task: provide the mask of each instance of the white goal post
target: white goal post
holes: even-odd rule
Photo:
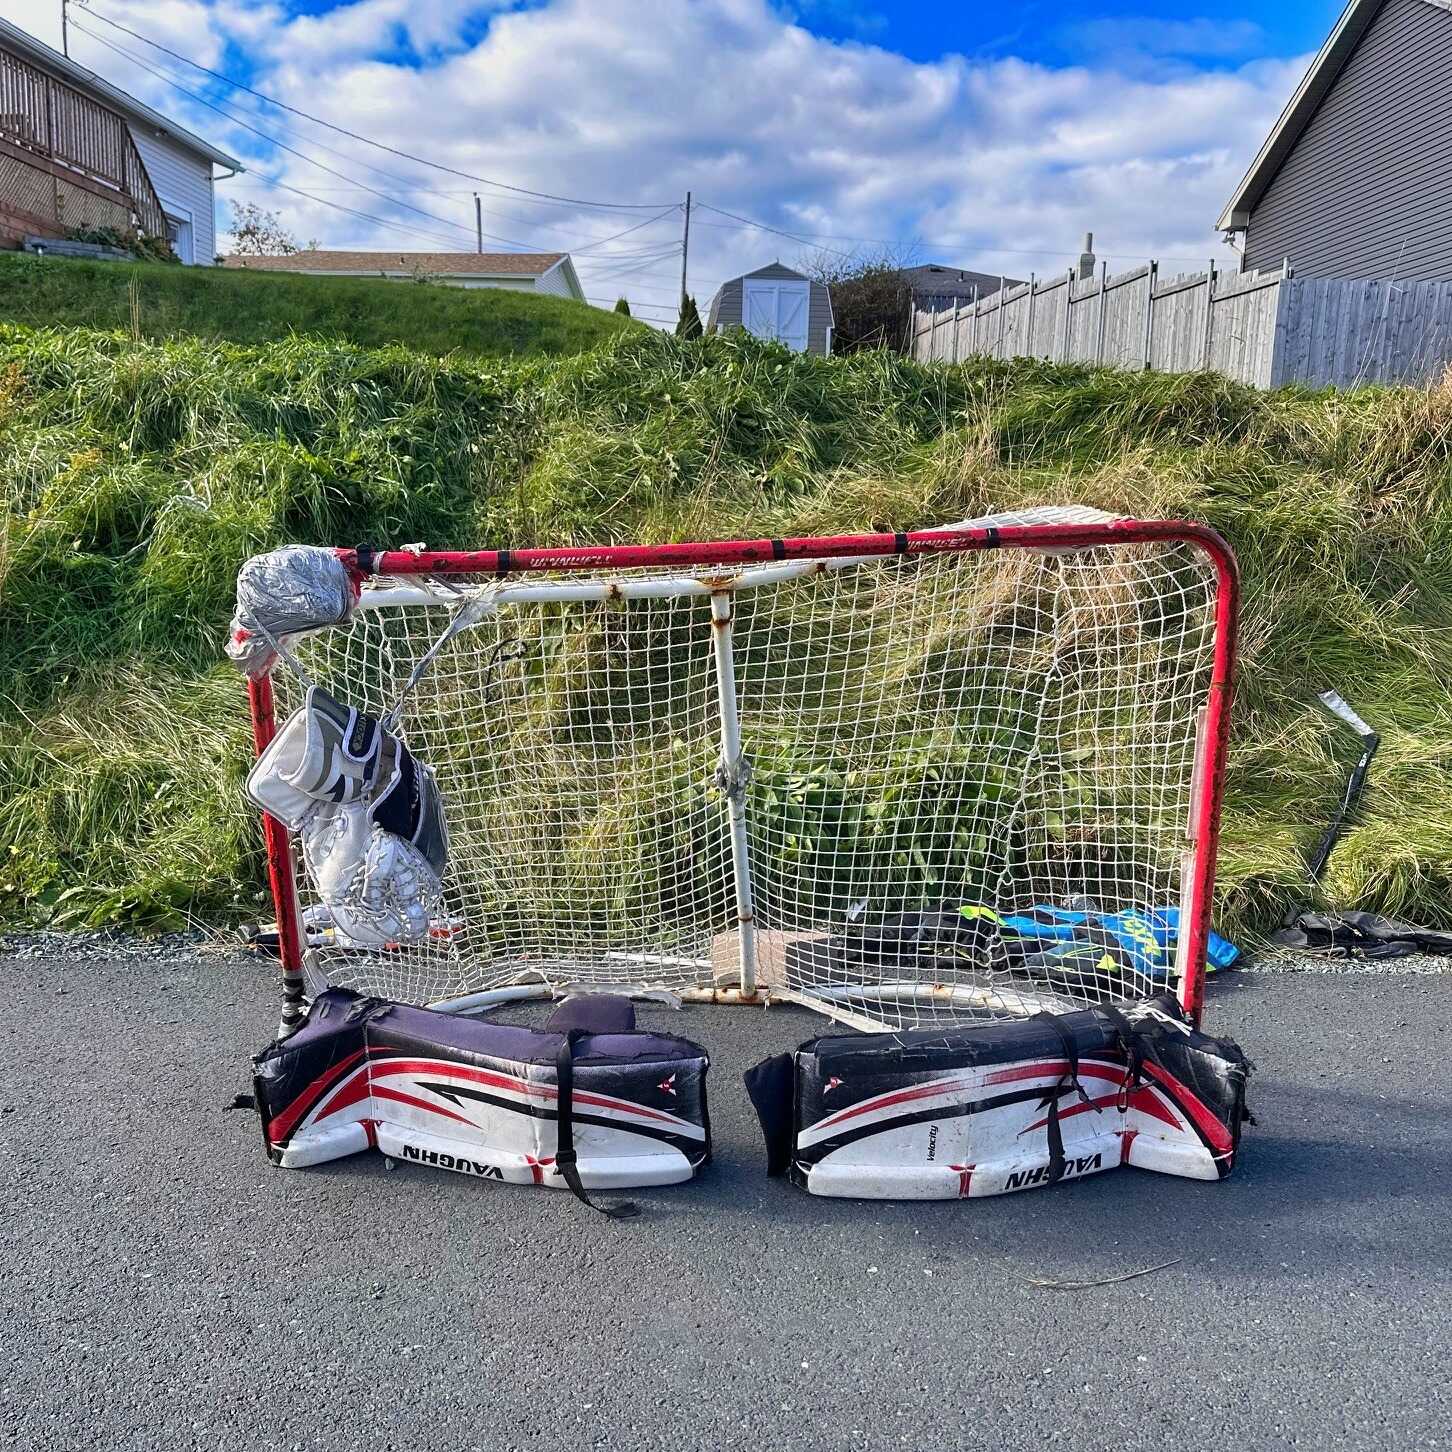
[[[1234,556],[1214,531],[1182,521],[1137,521],[1076,507],[1033,509],[931,531],[822,538],[506,551],[339,550],[361,593],[349,623],[292,641],[305,672],[344,703],[381,716],[428,653],[437,650],[408,695],[397,731],[436,775],[451,837],[443,906],[425,941],[365,951],[327,929],[282,823],[263,817],[290,1023],[324,982],[401,1000],[467,1010],[584,985],[729,1003],[799,1002],[858,1027],[909,1027],[950,1019],[1020,1015],[1173,989],[1193,1016],[1201,1009],[1234,656],[1237,591]],[[287,671],[250,681],[255,746],[263,751],[302,696]]]

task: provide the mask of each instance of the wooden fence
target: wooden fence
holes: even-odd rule
[[[1030,281],[948,310],[913,310],[912,355],[923,361],[957,361],[971,356],[1028,357],[1162,371],[1214,370],[1262,388],[1294,382],[1345,387],[1370,382],[1428,382],[1452,364],[1452,283],[1297,278],[1288,265],[1271,273],[1222,273],[1216,269],[1164,279],[1153,262],[1123,274],[1078,280],[1071,272],[1050,281]]]

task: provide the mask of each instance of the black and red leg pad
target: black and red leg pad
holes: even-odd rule
[[[630,1000],[604,996],[565,1001],[544,1030],[472,1019],[330,989],[316,997],[301,1028],[267,1048],[254,1061],[255,1096],[268,1153],[279,1166],[300,1168],[375,1147],[394,1158],[502,1181],[562,1187],[565,1182],[555,1163],[559,1103],[557,1068],[563,1043],[570,1041],[572,1135],[580,1181],[591,1189],[668,1184],[690,1179],[710,1156],[705,1080],[709,1061],[705,1049],[686,1039],[636,1030]]]
[[[1170,994],[1147,1001],[992,1024],[870,1035],[840,1035],[814,1039],[792,1053],[764,1061],[745,1076],[767,1143],[768,1167],[816,1195],[877,1199],[943,1199],[987,1196],[1054,1183],[1125,1165],[1204,1181],[1229,1175],[1237,1154],[1251,1064],[1236,1043],[1199,1033]]]

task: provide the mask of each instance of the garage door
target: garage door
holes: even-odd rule
[[[786,281],[755,279],[744,279],[743,316],[746,330],[757,337],[776,340],[798,351],[807,349],[810,284],[805,281]]]

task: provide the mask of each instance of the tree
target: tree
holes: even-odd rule
[[[230,232],[234,254],[249,256],[292,256],[301,250],[295,238],[282,222],[279,214],[251,202],[239,203],[233,202],[232,207],[232,220]],[[315,247],[316,243],[311,241],[309,248]]]
[[[688,295],[683,295],[678,321],[675,330],[676,335],[683,338],[697,338],[703,335],[703,326],[694,298]]]
[[[631,309],[628,300],[625,296],[621,296],[617,300],[612,311],[626,317],[631,317]]]
[[[833,352],[846,353],[882,346],[900,352],[907,352],[909,304],[912,290],[904,271],[910,260],[889,251],[860,258],[822,254],[801,269],[830,290],[834,321]]]

